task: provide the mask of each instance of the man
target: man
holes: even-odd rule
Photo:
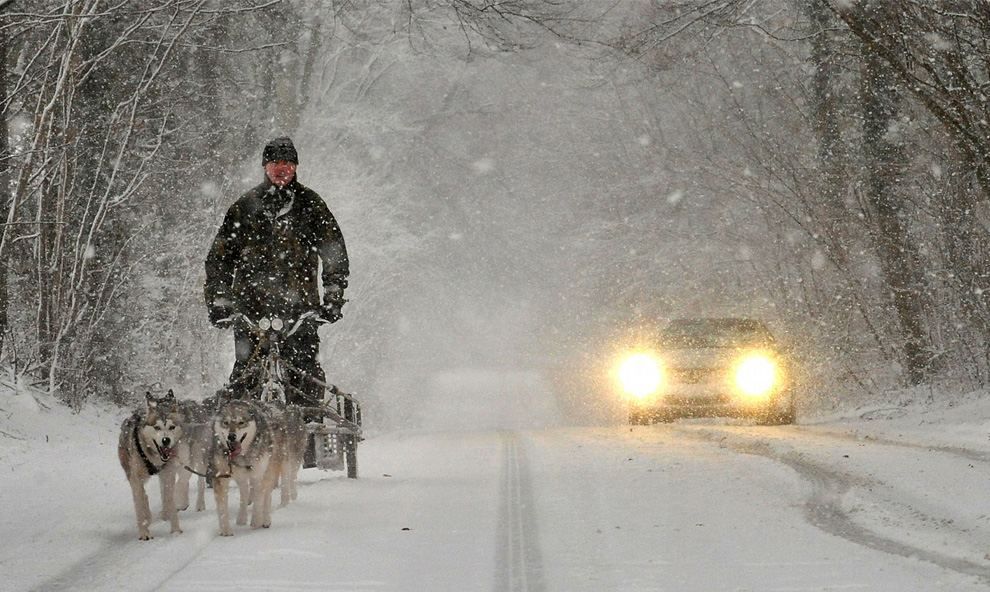
[[[242,196],[229,208],[206,259],[205,299],[211,322],[222,329],[231,326],[231,316],[240,312],[253,321],[277,317],[289,322],[310,311],[318,311],[322,319],[333,323],[340,319],[349,270],[349,263],[342,235],[335,219],[321,196],[299,183],[296,176],[298,153],[289,137],[272,139],[264,148],[262,158],[265,180]],[[317,323],[308,323],[282,343],[282,358],[302,373],[290,373],[290,382],[304,394],[290,392],[289,402],[305,404],[310,401],[323,399],[321,387],[306,378],[305,374],[325,382],[325,375],[318,361],[319,340]],[[243,372],[258,345],[258,338],[244,327],[235,326],[235,362],[228,386],[238,398],[247,398],[257,386]],[[317,278],[321,261],[324,295],[320,298]]]

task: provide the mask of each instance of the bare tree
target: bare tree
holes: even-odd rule
[[[204,145],[217,140],[205,116],[212,109],[195,94],[196,82],[178,84],[182,65],[195,63],[196,50],[205,47],[207,53],[224,52],[224,47],[209,46],[209,27],[226,19],[244,19],[266,10],[266,3],[219,6],[204,0],[178,0],[157,4],[139,2],[110,6],[91,0],[70,0],[60,4],[24,2],[25,12],[11,13],[1,25],[3,39],[16,39],[17,76],[12,79],[2,104],[31,123],[17,136],[13,156],[0,162],[12,164],[16,177],[0,250],[0,260],[13,259],[21,293],[32,305],[17,311],[20,327],[33,326],[33,341],[49,388],[75,400],[119,377],[128,357],[128,340],[142,334],[142,321],[118,313],[127,302],[143,302],[149,291],[138,280],[148,272],[154,248],[147,238],[169,239],[155,230],[162,222],[148,216],[163,193],[177,195],[177,172],[211,168],[201,161],[191,164],[182,152],[193,147],[202,155]],[[170,199],[169,207],[173,215],[192,205],[192,201]],[[171,229],[173,239],[185,225]]]

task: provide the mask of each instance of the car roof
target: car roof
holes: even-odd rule
[[[680,318],[670,319],[666,325],[667,329],[686,328],[701,328],[720,329],[762,331],[770,332],[764,322],[758,319],[741,317],[730,317],[714,318],[698,317],[696,318]]]
[[[658,339],[668,344],[685,342],[690,343],[721,343],[725,340],[748,342],[761,342],[770,343],[775,342],[775,338],[764,322],[758,319],[738,317],[725,317],[721,318],[683,318],[670,320],[659,332]],[[715,345],[709,345],[705,347],[715,347]]]

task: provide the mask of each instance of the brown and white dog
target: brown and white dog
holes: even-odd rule
[[[161,487],[162,515],[171,522],[171,533],[181,533],[174,497],[177,474],[184,463],[180,448],[183,436],[182,427],[182,416],[172,390],[160,398],[146,393],[146,407],[136,412],[122,423],[117,454],[132,491],[139,540],[148,540],[152,538],[149,528],[152,518],[148,499],[144,484],[153,476],[158,475]]]
[[[234,479],[240,491],[240,506],[236,523],[241,526],[247,522],[247,505],[252,504],[251,528],[268,528],[271,524],[271,501],[273,489],[282,472],[286,455],[287,441],[284,420],[281,412],[269,409],[260,403],[252,401],[234,400],[222,404],[214,418],[213,427],[215,441],[212,462],[214,473],[213,485],[221,536],[232,536],[228,506],[229,482]]]

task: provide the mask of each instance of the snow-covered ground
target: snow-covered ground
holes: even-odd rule
[[[131,497],[116,457],[117,428],[126,411],[91,406],[76,414],[37,394],[4,391],[0,397],[0,590],[258,590],[531,591],[892,590],[984,590],[990,583],[990,398],[979,392],[951,404],[922,398],[845,411],[796,426],[760,427],[739,422],[689,421],[657,426],[547,427],[486,425],[482,430],[411,431],[371,434],[360,450],[362,478],[350,481],[339,474],[304,470],[298,502],[275,512],[270,530],[235,529],[234,538],[219,538],[212,498],[205,513],[182,512],[182,534],[170,535],[166,522],[154,523],[152,542],[137,541]],[[158,502],[156,486],[149,486],[154,508]]]

